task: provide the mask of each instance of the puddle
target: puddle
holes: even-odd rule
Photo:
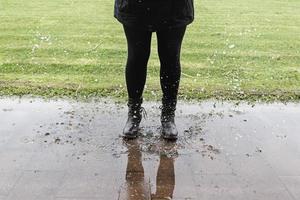
[[[125,124],[127,115],[126,103],[122,104],[109,99],[92,100],[87,102],[78,102],[70,100],[48,100],[24,98],[1,98],[0,103],[0,149],[1,163],[10,163],[0,167],[0,172],[11,168],[32,169],[36,171],[51,170],[68,170],[70,165],[75,170],[72,176],[76,177],[78,172],[86,168],[96,177],[107,178],[118,189],[114,190],[114,198],[104,190],[98,192],[110,199],[196,199],[198,195],[197,183],[199,174],[212,174],[221,173],[237,176],[238,170],[234,168],[233,158],[238,157],[242,159],[262,159],[267,161],[267,165],[277,169],[274,154],[285,159],[298,160],[300,153],[299,146],[300,136],[297,134],[300,130],[298,123],[300,116],[299,104],[265,104],[249,105],[245,103],[217,102],[206,101],[202,102],[178,102],[175,121],[179,132],[179,139],[174,142],[166,141],[160,137],[159,102],[145,102],[144,106],[147,112],[147,119],[143,119],[140,127],[141,133],[136,140],[124,140],[120,135]],[[187,192],[175,190],[184,184],[197,189]],[[109,165],[106,170],[111,168],[112,172],[97,170],[101,165]],[[3,152],[9,152],[12,148],[15,155],[5,157]],[[285,170],[284,166],[278,166],[278,170]]]

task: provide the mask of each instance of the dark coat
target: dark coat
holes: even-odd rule
[[[115,0],[114,9],[114,17],[120,22],[125,25],[138,27],[142,29],[146,29],[151,31],[155,31],[161,29],[177,27],[187,25],[193,22],[194,18],[194,0]]]

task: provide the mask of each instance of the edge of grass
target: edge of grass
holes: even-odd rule
[[[87,101],[93,98],[101,98],[105,97],[115,99],[113,100],[124,102],[127,98],[127,93],[126,89],[117,87],[115,88],[83,88],[79,89],[74,87],[56,87],[37,85],[39,86],[18,86],[0,85],[0,97],[11,97],[15,96],[22,97],[26,96],[43,98],[48,99],[70,99],[80,101]],[[300,91],[282,91],[278,90],[270,91],[255,90],[247,91],[222,90],[216,91],[205,91],[197,89],[184,89],[179,91],[178,96],[178,100],[183,100],[187,101],[191,100],[202,101],[206,100],[227,101],[245,101],[250,103],[255,102],[267,102],[265,103],[280,102],[284,103],[291,102],[300,102]],[[151,91],[146,89],[143,94],[144,100],[154,100],[156,101],[161,99],[161,91],[157,89],[151,89]]]

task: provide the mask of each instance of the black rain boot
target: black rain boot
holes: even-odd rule
[[[128,101],[127,105],[128,107],[128,117],[127,121],[123,130],[123,135],[122,135],[124,138],[133,139],[137,137],[138,136],[139,126],[142,117],[142,113],[144,110],[144,114],[145,116],[145,111],[143,107],[141,107],[141,106],[143,99],[135,99],[129,98]]]
[[[175,115],[176,105],[177,101],[175,100],[168,100],[162,99],[161,113],[161,123],[162,125],[161,130],[161,134],[164,139],[175,140],[176,140],[178,135],[178,131],[175,124],[175,119],[174,121]]]

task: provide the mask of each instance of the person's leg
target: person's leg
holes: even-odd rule
[[[173,100],[177,99],[178,89],[179,87],[181,70],[180,57],[181,46],[184,35],[185,34],[186,26],[177,28],[164,30],[157,32],[158,50],[161,65],[160,70],[160,79],[161,87],[163,94],[163,98]]]
[[[128,97],[133,99],[137,99],[141,98],[146,80],[147,69],[147,65],[150,54],[151,44],[151,37],[152,33],[148,31],[136,29],[135,28],[123,26],[127,41],[128,54],[125,73],[127,89],[128,93]]]
[[[159,31],[157,31],[158,51],[161,66],[160,67],[160,78],[161,88],[163,93],[161,110],[162,108],[161,116],[162,130],[161,135],[166,139],[177,139],[178,132],[174,120],[177,101],[178,88],[179,88],[181,70],[180,57],[181,46],[184,35],[185,34],[186,26],[182,27]]]
[[[128,138],[136,138],[138,134],[139,129],[139,125],[141,121],[143,108],[141,105],[143,100],[142,96],[144,87],[146,81],[147,69],[147,63],[149,58],[151,46],[151,38],[152,32],[150,32],[130,27],[123,26],[127,41],[128,50],[128,54],[125,73],[126,83],[128,95],[128,117],[127,121],[123,130],[123,137]]]

